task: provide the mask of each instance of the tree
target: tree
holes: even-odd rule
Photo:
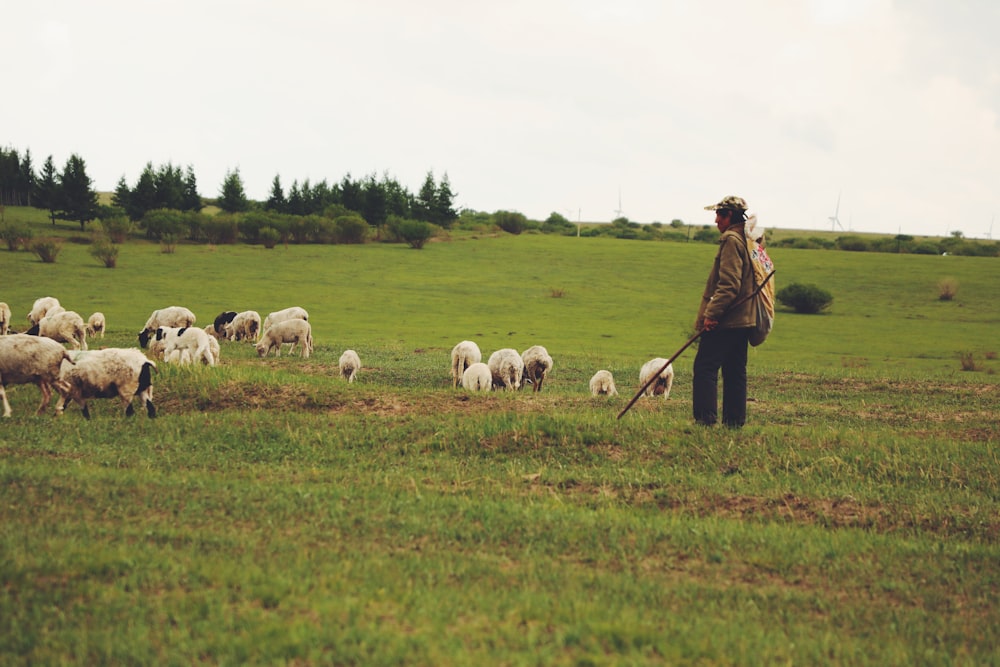
[[[434,180],[433,171],[428,171],[424,181],[418,193],[414,206],[413,214],[416,219],[433,222],[433,213],[437,191],[437,187]]]
[[[527,218],[521,212],[498,210],[492,216],[494,224],[504,231],[516,235],[521,233],[527,225]]]
[[[237,213],[247,211],[250,207],[250,202],[246,196],[242,179],[238,168],[232,171],[228,171],[223,182],[217,204],[224,212],[231,213]]]
[[[270,194],[264,206],[265,210],[276,212],[285,212],[286,201],[279,175],[275,175],[272,184]]]
[[[363,185],[363,208],[361,212],[368,224],[377,228],[381,228],[385,224],[388,215],[386,194],[380,182],[377,181],[374,173],[366,178]]]
[[[431,209],[431,222],[448,229],[459,216],[453,207],[453,202],[456,195],[452,192],[450,182],[446,171],[440,182],[436,188],[433,197]]]
[[[86,173],[86,162],[79,156],[73,153],[67,161],[60,178],[59,188],[60,192],[60,209],[58,217],[69,220],[74,220],[80,223],[81,230],[85,230],[85,223],[97,217],[98,195],[92,188],[92,181]]]
[[[44,164],[41,175],[36,184],[35,207],[48,210],[52,224],[55,225],[56,217],[56,213],[59,207],[59,190],[58,175],[51,155],[49,155]]]
[[[182,206],[182,210],[189,211],[200,212],[203,207],[202,199],[197,188],[197,182],[193,168],[190,164],[187,168],[183,183]]]

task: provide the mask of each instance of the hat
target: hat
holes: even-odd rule
[[[741,211],[745,211],[749,208],[746,202],[743,198],[736,196],[726,196],[719,203],[712,205],[706,206],[704,210],[715,210],[724,209]]]

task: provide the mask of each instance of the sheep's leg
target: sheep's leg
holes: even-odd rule
[[[540,392],[542,387],[542,383],[544,379],[544,375],[540,375],[535,381],[534,386],[534,392]]]
[[[8,401],[4,385],[0,385],[0,397],[2,400],[4,411],[3,417],[10,417],[12,413],[11,407]]]
[[[42,394],[42,399],[36,412],[39,415],[43,414],[51,399],[52,391],[51,393],[51,388],[47,382],[42,381],[37,384]]]
[[[89,412],[88,402],[85,400],[82,404],[82,412],[83,416],[87,419],[91,419],[91,416]]]

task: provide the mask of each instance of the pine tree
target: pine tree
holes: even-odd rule
[[[60,206],[59,201],[59,190],[58,175],[54,163],[53,158],[50,154],[43,165],[42,171],[36,185],[35,196],[35,207],[48,210],[51,221],[54,227],[56,219],[56,213]]]
[[[231,213],[235,213],[247,211],[250,207],[250,203],[245,193],[244,185],[238,168],[232,171],[228,171],[223,182],[217,204],[224,212]]]
[[[286,201],[279,174],[275,176],[272,182],[270,195],[268,199],[265,203],[265,210],[281,213],[285,212]]]
[[[456,195],[452,191],[447,173],[446,171],[437,187],[434,194],[431,212],[432,222],[441,226],[446,229],[450,227],[457,218],[458,214],[453,207],[453,202]]]
[[[197,188],[197,182],[193,168],[190,164],[187,168],[183,184],[182,206],[182,210],[189,211],[200,212],[203,207],[202,199]]]
[[[74,220],[80,223],[81,231],[85,229],[85,223],[97,217],[98,201],[98,195],[92,188],[92,181],[86,173],[86,162],[79,156],[73,153],[67,161],[60,178],[59,186],[60,194],[60,208],[59,217],[69,220]]]

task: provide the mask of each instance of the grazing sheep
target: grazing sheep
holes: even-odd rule
[[[261,316],[255,311],[249,310],[237,313],[230,323],[225,325],[225,337],[230,340],[240,341],[245,340],[256,343],[261,331]]]
[[[41,297],[35,301],[31,310],[27,316],[28,320],[32,326],[36,325],[50,310],[60,307],[60,303],[56,297]]]
[[[589,382],[590,391],[593,396],[605,395],[610,396],[614,396],[618,394],[611,372],[607,370],[598,370]]]
[[[155,339],[164,342],[163,359],[169,363],[187,364],[199,361],[213,367],[216,363],[217,357],[213,350],[212,342],[219,343],[203,329],[194,327],[160,327],[156,328]]]
[[[224,311],[217,316],[214,321],[212,327],[215,333],[211,334],[216,338],[226,338],[227,336],[226,326],[236,317],[237,313],[236,311]]]
[[[516,390],[520,388],[524,370],[524,361],[516,350],[509,348],[505,348],[496,351],[490,356],[487,363],[493,378],[493,384],[498,388],[503,387],[509,390]]]
[[[671,365],[667,365],[668,360],[663,358],[654,358],[643,365],[640,370],[639,385],[641,387],[645,385],[655,373],[660,372],[658,379],[650,384],[645,390],[644,395],[649,396],[663,395],[664,399],[668,399],[671,389],[674,375],[674,371]],[[666,365],[668,366],[661,371],[659,370]]]
[[[453,387],[457,387],[462,383],[465,371],[471,364],[481,362],[482,356],[480,349],[476,343],[472,341],[465,340],[455,345],[451,352],[451,373],[453,381]]]
[[[64,343],[68,343],[75,349],[87,350],[86,335],[86,325],[82,317],[74,311],[61,311],[53,314],[50,310],[39,322],[28,330],[28,334],[46,337]]]
[[[106,328],[106,320],[104,314],[100,312],[94,312],[88,319],[86,327],[86,334],[92,338],[99,336],[103,340]]]
[[[61,415],[70,399],[81,406],[83,417],[90,419],[88,400],[95,398],[120,398],[126,417],[134,414],[132,399],[137,396],[146,408],[148,417],[152,418],[157,415],[152,399],[152,389],[151,370],[156,368],[156,364],[145,356],[142,351],[134,348],[108,348],[99,350],[72,353],[76,364],[62,363],[60,379],[67,386],[56,406],[56,416]]]
[[[3,417],[9,417],[12,411],[6,395],[6,386],[33,383],[38,385],[42,395],[42,399],[36,414],[42,414],[51,399],[53,387],[62,394],[66,387],[59,379],[60,369],[63,359],[73,363],[69,351],[52,339],[24,334],[14,334],[0,337],[0,390],[4,411]]]
[[[221,358],[221,347],[218,339],[213,336],[209,336],[209,351],[214,363],[210,365],[219,365]]]
[[[4,336],[8,334],[10,322],[12,314],[9,305],[4,302],[0,302],[0,335]]]
[[[542,388],[542,383],[552,369],[554,362],[544,346],[536,345],[529,348],[522,353],[522,359],[524,366],[524,377],[527,383],[533,384],[533,392],[539,392]]]
[[[493,376],[488,365],[481,362],[474,362],[464,372],[462,378],[462,387],[470,391],[491,391],[493,386]]]
[[[357,373],[361,366],[360,358],[356,351],[348,349],[340,357],[338,363],[341,377],[347,379],[349,383],[353,382]]]
[[[300,307],[295,306],[270,313],[265,319],[261,328],[265,332],[272,326],[277,323],[293,319],[308,320],[308,312]]]
[[[164,352],[166,345],[166,340],[158,340],[154,337],[149,343],[146,349],[146,353],[149,358],[156,360],[164,360]]]
[[[221,333],[216,330],[213,324],[208,324],[203,329],[212,339],[218,340],[221,338],[225,338],[225,329]],[[152,345],[152,340],[149,344]]]
[[[308,358],[313,349],[313,342],[310,324],[303,319],[290,319],[274,324],[266,329],[256,347],[259,357],[263,358],[274,348],[276,357],[280,356],[281,346],[287,343],[292,344],[288,354],[293,354],[297,344],[301,344],[301,358]]]
[[[192,311],[184,307],[176,306],[171,306],[163,309],[154,310],[144,327],[138,334],[140,346],[144,349],[159,327],[191,327],[195,322],[196,318]]]

